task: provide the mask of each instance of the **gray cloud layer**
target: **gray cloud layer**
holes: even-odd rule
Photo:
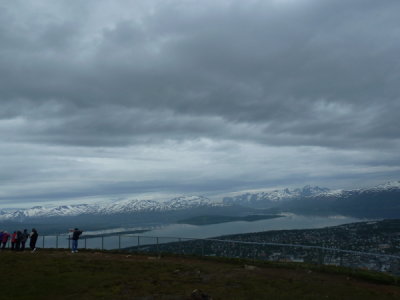
[[[250,164],[243,175],[257,183],[254,167],[270,168],[273,162],[261,160],[262,153],[280,153],[284,159],[281,169],[291,169],[302,146],[320,150],[317,155],[303,158],[313,162],[315,156],[323,157],[327,168],[319,176],[329,176],[326,171],[346,161],[342,174],[351,174],[354,169],[365,169],[365,173],[376,173],[369,166],[382,167],[381,172],[399,172],[398,150],[400,145],[399,96],[400,59],[398,53],[400,46],[399,1],[352,0],[348,1],[287,0],[253,1],[161,1],[146,1],[37,1],[30,3],[22,1],[0,4],[0,130],[3,152],[22,147],[26,153],[1,159],[8,167],[3,169],[3,185],[9,188],[14,173],[43,178],[44,184],[53,176],[64,176],[70,171],[86,173],[79,168],[70,170],[70,165],[61,159],[60,166],[49,158],[48,151],[56,151],[55,157],[69,156],[76,160],[83,151],[90,157],[96,157],[96,149],[113,147],[118,152],[134,147],[147,147],[147,153],[152,149],[165,149],[166,161],[178,163],[177,171],[172,165],[165,165],[165,177],[176,174],[164,184],[177,187],[185,166],[166,154],[180,148],[179,143],[193,143],[204,150],[211,159],[219,160],[214,144],[231,145],[224,150],[240,159],[226,164],[219,179],[240,181],[240,177],[230,179],[228,174],[254,150],[259,154],[260,160]],[[32,152],[31,146],[36,150],[32,160],[42,163],[27,162],[32,174],[18,167],[18,162]],[[108,176],[107,167],[96,166],[96,172],[88,171],[92,180],[95,172]],[[43,165],[52,169],[56,166],[59,173],[51,171],[49,177],[41,177]],[[153,163],[146,165],[155,172],[146,180],[157,182],[157,169]],[[290,182],[291,173],[279,175],[280,181]],[[130,173],[121,183],[137,176]],[[299,165],[303,175],[310,172]],[[193,152],[192,160],[202,160]],[[211,175],[202,181],[218,179]],[[2,197],[13,196],[15,192],[11,191]],[[259,181],[275,179],[263,176]],[[292,150],[282,152],[279,147]],[[147,154],[146,159],[155,157]],[[207,143],[214,145],[211,150]]]

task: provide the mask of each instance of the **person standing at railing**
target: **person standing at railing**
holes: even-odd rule
[[[32,252],[36,251],[36,244],[38,236],[37,230],[34,228],[33,228],[31,233],[30,234],[30,248],[32,251]]]
[[[27,233],[27,229],[24,229],[23,233],[21,235],[21,246],[20,250],[23,251],[24,251],[26,242],[29,236],[28,231]]]
[[[72,253],[76,253],[78,252],[77,247],[78,249],[78,242],[79,238],[83,231],[82,231],[77,228],[73,229],[70,229],[70,232],[72,232]]]
[[[7,243],[10,236],[10,234],[6,231],[4,231],[3,234],[1,242],[2,242],[2,248],[0,249],[5,249]]]

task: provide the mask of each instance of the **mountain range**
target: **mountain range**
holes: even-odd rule
[[[400,218],[400,181],[390,182],[370,188],[351,190],[334,191],[311,196],[304,197],[291,201],[285,202],[280,205],[280,209],[300,214],[327,215],[339,215],[350,216],[360,218],[373,218],[377,219],[392,218]]]
[[[223,198],[223,203],[240,205],[253,208],[262,209],[276,209],[280,211],[300,214],[319,215],[341,215],[362,218],[400,218],[400,181],[393,181],[373,187],[349,190],[330,190],[325,188],[306,186],[301,189],[288,190],[290,189],[277,190],[270,192],[252,193],[248,193],[232,197],[227,197]]]
[[[83,215],[104,215],[124,214],[146,212],[162,212],[192,209],[202,207],[212,207],[223,206],[222,203],[215,202],[203,196],[182,196],[167,201],[141,200],[121,200],[103,204],[90,204],[64,205],[56,207],[49,207],[37,206],[27,209],[23,209],[7,211],[4,210],[0,211],[0,221],[6,220],[23,221],[32,218],[69,217]]]
[[[182,218],[204,215],[218,215],[242,216],[248,214],[259,214],[275,212],[290,212],[300,214],[327,215],[341,215],[365,218],[400,218],[400,180],[369,188],[348,190],[330,190],[326,188],[307,186],[301,188],[291,189],[287,188],[278,190],[240,194],[235,196],[225,197],[220,200],[214,200],[201,196],[182,196],[165,201],[145,200],[122,200],[101,204],[90,204],[64,205],[56,207],[50,207],[36,206],[28,209],[8,210],[0,210],[0,222],[12,222],[51,223],[65,222],[84,223],[103,223],[110,222],[114,224],[127,224],[145,222],[174,222]]]

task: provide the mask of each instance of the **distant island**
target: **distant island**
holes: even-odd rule
[[[129,234],[138,234],[150,231],[149,229],[144,229],[142,230],[137,230],[123,231],[106,233],[92,234],[84,234],[84,237],[87,238],[94,238],[105,237],[116,236],[122,234],[126,235]]]
[[[190,218],[177,221],[177,223],[181,224],[200,225],[206,225],[224,223],[228,222],[241,221],[251,222],[260,220],[277,218],[282,217],[282,215],[270,214],[268,215],[249,215],[240,217],[236,216],[209,215],[205,216],[198,216]]]

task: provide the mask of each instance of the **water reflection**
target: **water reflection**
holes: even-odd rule
[[[181,237],[202,238],[206,238],[224,235],[276,230],[295,229],[320,228],[362,221],[362,220],[355,218],[339,216],[324,217],[306,216],[288,214],[281,218],[268,219],[251,222],[240,221],[216,224],[200,226],[184,224],[173,224],[158,228],[142,234],[140,235],[166,237],[164,236]]]

